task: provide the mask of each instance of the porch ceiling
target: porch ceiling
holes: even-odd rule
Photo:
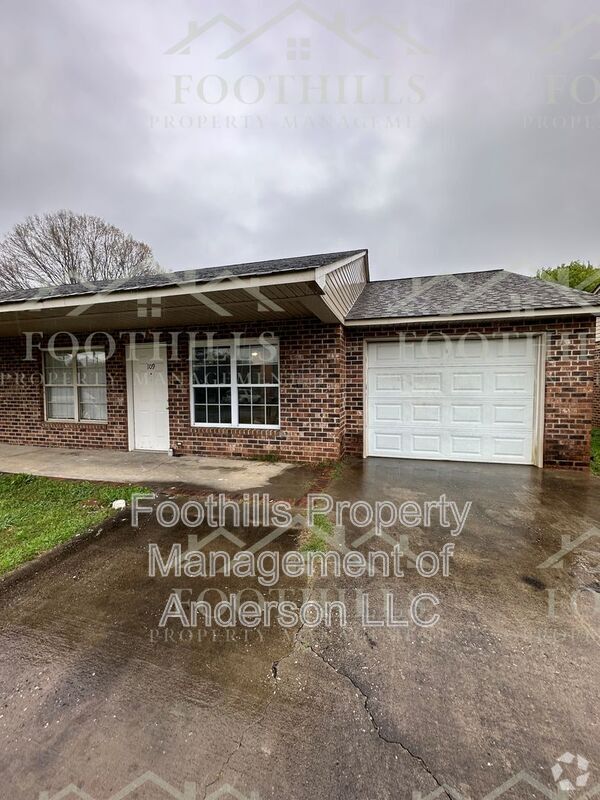
[[[307,317],[315,317],[324,322],[338,321],[324,300],[322,287],[314,280],[293,281],[268,285],[228,288],[196,286],[170,293],[160,290],[113,295],[91,295],[59,301],[31,302],[0,307],[0,336],[14,335],[28,331],[51,333],[62,331],[83,332],[224,323]]]

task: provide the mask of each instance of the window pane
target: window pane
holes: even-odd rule
[[[205,376],[206,384],[211,385],[216,385],[218,382],[218,368],[215,366],[211,367],[207,367],[205,371]]]
[[[249,364],[250,360],[250,346],[239,346],[238,349],[237,358],[238,364]]]
[[[195,410],[194,423],[206,423],[207,421],[206,407],[203,403],[202,405],[195,405]]]
[[[252,404],[259,404],[261,405],[265,403],[265,390],[261,388],[256,389],[252,389]]]
[[[221,423],[226,424],[231,424],[231,405],[223,405],[219,408],[221,408]]]
[[[85,351],[77,353],[77,379],[79,384],[84,385],[106,385],[105,357],[105,353],[98,351]]]
[[[239,365],[238,363],[237,372],[238,380],[238,384],[248,384],[250,381],[250,365]]]
[[[205,360],[207,365],[230,365],[230,346],[216,346],[218,347],[204,348],[205,354]]]
[[[258,365],[270,363],[276,363],[278,359],[278,345],[268,345],[256,344],[254,345],[243,345],[238,348],[237,359],[239,363]]]
[[[81,420],[107,421],[107,406],[102,404],[92,404],[80,403],[79,410],[79,415]]]
[[[206,390],[207,398],[207,403],[212,404],[218,404],[219,400],[219,392],[218,388],[209,388]]]
[[[194,403],[198,405],[200,404],[204,405],[206,402],[206,397],[207,389],[203,388],[194,388],[193,392],[194,398]]]
[[[79,413],[80,419],[91,420],[107,420],[107,400],[105,387],[80,387],[79,392]]]
[[[258,425],[265,425],[265,408],[262,404],[258,406],[252,406],[252,423]]]
[[[263,362],[266,364],[275,364],[278,362],[279,352],[279,346],[275,344],[270,344],[272,345],[262,347],[263,354],[262,355]]]
[[[73,372],[72,368],[73,354],[69,352],[62,353],[58,352],[53,355],[47,351],[44,355],[45,373],[45,383],[48,385],[71,385],[73,382]]]
[[[271,425],[279,425],[279,410],[278,406],[266,406],[266,424]]]
[[[251,424],[251,407],[247,405],[239,405],[239,424]]]
[[[196,347],[193,364],[192,375],[192,381],[193,385],[217,386],[231,383],[231,350],[230,346],[220,346],[215,347]]]
[[[241,405],[250,405],[252,396],[252,391],[250,388],[242,387],[238,387],[238,403]]]
[[[206,383],[205,372],[204,366],[202,366],[195,364],[193,368],[193,375],[192,380],[193,384],[202,384]]]
[[[80,403],[84,403],[101,404],[106,405],[107,400],[105,387],[80,387],[79,394]]]
[[[279,400],[279,392],[278,388],[267,388],[265,391],[265,402],[268,404],[274,405],[278,404]]]
[[[265,372],[264,376],[265,378],[264,383],[269,384],[278,384],[278,365],[274,364],[267,364],[264,368]]]
[[[66,387],[54,388],[46,387],[47,409],[47,417],[51,419],[75,419],[74,394],[73,388]]]
[[[219,405],[207,405],[207,421],[210,423],[217,423],[220,421],[219,416]]]

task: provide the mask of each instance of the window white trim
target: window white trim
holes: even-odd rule
[[[190,341],[189,350],[189,387],[190,421],[191,427],[208,428],[277,430],[281,429],[281,383],[279,338],[269,338],[268,343],[277,348],[277,362],[279,380],[278,384],[271,384],[255,385],[259,387],[270,388],[276,387],[278,391],[278,413],[279,425],[239,423],[239,415],[236,346],[258,345],[266,343],[258,338],[244,338],[216,339],[210,340],[210,342]],[[195,349],[210,347],[229,346],[231,349],[231,423],[195,422],[193,373],[194,353]]]
[[[106,353],[104,349],[100,347],[91,348],[63,346],[65,347],[40,348],[42,359],[42,381],[44,416],[44,421],[51,423],[92,425],[108,425],[108,408],[107,410],[107,419],[80,419],[79,401],[79,389],[81,385],[78,380],[77,369],[77,353],[82,352],[99,352],[105,354],[105,360],[104,364],[105,370],[106,383],[93,386],[106,387],[107,397],[108,400],[108,378],[106,374]],[[72,370],[73,383],[68,386],[73,389],[74,418],[54,418],[48,416],[48,409],[47,388],[55,388],[51,385],[46,383],[46,352],[51,354],[54,352],[68,352],[74,355]]]

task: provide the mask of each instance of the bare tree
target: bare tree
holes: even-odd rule
[[[0,244],[0,289],[10,290],[50,285],[70,284],[100,280],[111,280],[159,271],[149,245],[135,240],[129,235],[98,217],[75,213],[66,209],[53,213],[30,216],[24,222],[17,224]]]

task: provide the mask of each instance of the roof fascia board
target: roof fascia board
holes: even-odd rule
[[[473,314],[437,315],[410,317],[382,318],[375,318],[356,320],[346,320],[344,324],[349,327],[363,327],[375,325],[379,326],[436,322],[474,321],[485,320],[508,319],[539,318],[562,316],[600,316],[600,306],[587,306],[585,307],[575,307],[512,312],[504,312]]]

